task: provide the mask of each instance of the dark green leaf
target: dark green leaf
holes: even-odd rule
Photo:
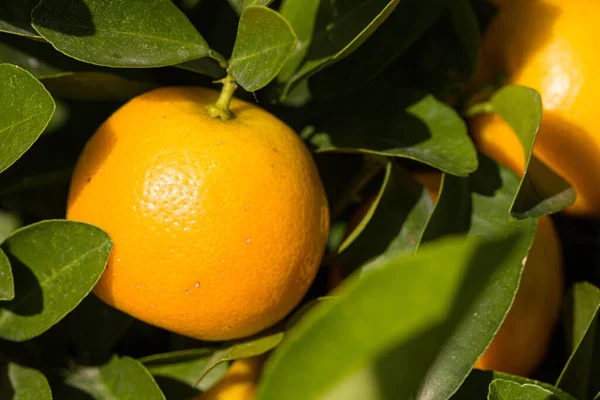
[[[104,270],[112,245],[109,236],[97,227],[78,222],[53,220],[42,222],[22,228],[13,233],[4,243],[2,247],[11,262],[15,283],[15,299],[0,305],[0,337],[15,341],[23,341],[39,335],[54,325],[81,302],[84,297],[90,292]]]
[[[14,284],[12,272],[10,263],[4,251],[0,248],[0,301],[12,300],[14,297]]]
[[[555,385],[583,400],[592,399],[600,389],[600,382],[597,378],[600,367],[600,330],[598,326],[598,320],[600,313],[600,290],[591,284],[579,283],[574,286],[569,299],[567,312],[568,318],[572,323],[571,330],[568,336],[572,339],[572,344],[577,341],[573,350]]]
[[[93,64],[112,67],[157,67],[171,65],[207,56],[210,52],[207,43],[181,11],[169,0],[149,0],[142,2],[108,2],[101,0],[44,0],[33,10],[33,27],[58,50],[75,59]]]
[[[133,322],[132,317],[104,303],[93,294],[89,294],[77,307],[55,326],[36,340],[37,345],[45,349],[56,348],[59,353],[66,350],[69,357],[73,357],[79,362],[87,365],[106,361],[112,354],[114,345],[118,342]]]
[[[426,7],[421,0],[402,0],[388,18],[372,35],[363,45],[341,62],[333,65],[311,78],[310,87],[316,97],[326,97],[351,91],[363,85],[374,78],[387,68],[415,42],[438,17],[447,4],[449,0],[428,0]]]
[[[539,386],[531,384],[524,384],[522,385],[518,383],[506,380],[496,379],[489,385],[489,391],[488,400],[558,400],[558,398],[551,392]]]
[[[39,0],[3,0],[0,3],[0,31],[33,38],[39,38],[39,36],[33,28],[31,24],[31,13],[34,7],[38,4]]]
[[[531,219],[517,220],[510,218],[508,211],[519,181],[515,174],[482,155],[479,162],[479,169],[467,178],[461,178],[445,175],[437,204],[422,238],[427,241],[451,234],[466,233],[470,236],[488,238],[503,237],[515,229],[525,233],[522,240],[510,257],[506,257],[502,268],[498,268],[487,285],[482,286],[476,300],[466,312],[467,317],[458,326],[445,345],[442,352],[429,371],[425,382],[417,399],[424,400],[441,398],[447,399],[458,389],[477,360],[485,350],[500,327],[509,309],[517,290],[523,267],[523,262],[533,241],[536,229],[536,221]]]
[[[346,279],[336,293],[339,297],[322,303],[310,311],[287,333],[284,340],[267,362],[256,400],[287,399],[384,399],[409,398],[418,388],[429,366],[436,357],[444,341],[476,296],[479,288],[488,281],[495,270],[513,257],[521,235],[514,235],[508,239],[492,242],[484,242],[459,238],[443,239],[410,257],[400,256],[377,268],[366,271],[359,277],[355,274]]]
[[[333,2],[329,1],[321,1],[316,19],[314,31],[310,40],[299,44],[303,46],[310,46],[306,52],[305,62],[300,68],[287,82],[282,97],[286,96],[288,91],[300,81],[313,75],[327,66],[342,59],[350,54],[362,45],[389,16],[401,0],[346,0]],[[303,3],[305,0],[296,0]],[[313,16],[309,14],[309,18]]]
[[[160,400],[165,400],[165,397],[159,388],[152,376],[140,362],[128,357],[115,357],[108,363],[100,367],[83,367],[78,370],[67,377],[66,381],[69,385],[77,388],[91,395],[94,399],[101,400],[109,399],[114,400],[129,399]]]
[[[308,50],[313,35],[317,14],[319,8],[320,0],[283,0],[280,9],[280,13],[290,24],[297,36],[298,40],[297,44],[292,54],[281,70],[278,76],[278,83],[286,82],[296,71],[301,64]]]
[[[18,365],[11,362],[8,366],[8,373],[11,385],[14,392],[12,399],[15,400],[51,400],[52,396],[51,389],[45,376],[38,370]]]
[[[296,46],[297,38],[289,23],[279,14],[275,11],[265,7],[248,7],[241,15],[237,36],[230,64],[230,71],[237,82],[245,89],[249,91],[255,91],[267,85],[271,80],[275,78]]]
[[[111,73],[96,71],[98,72],[76,72],[64,73],[56,76],[43,79],[42,82],[52,95],[60,98],[67,99],[89,101],[111,101],[124,102],[138,95],[158,87],[149,83],[131,80]]]
[[[0,173],[9,167],[26,152],[39,137],[49,122],[54,112],[55,106],[52,98],[40,82],[29,73],[17,66],[6,64],[0,64],[0,104],[2,108],[0,115]]]
[[[554,394],[559,400],[577,400],[576,398],[565,392],[560,389],[546,383],[518,376],[492,371],[485,371],[474,369],[457,392],[451,399],[456,400],[485,399],[488,393],[490,383],[496,379],[500,379],[521,384],[526,384],[538,386]]]
[[[477,62],[479,58],[480,42],[480,29],[478,20],[472,4],[469,0],[455,0],[448,7],[454,28],[468,58],[471,72],[475,70]]]
[[[402,168],[391,161],[387,163],[384,180],[380,191],[361,223],[350,233],[338,251],[342,253],[339,259],[339,264],[347,271],[352,271],[366,263],[365,270],[385,263],[401,254],[410,254],[415,251],[428,219],[433,209],[433,202],[429,193]]]
[[[533,155],[533,150],[542,116],[542,107],[541,98],[538,92],[532,89],[520,86],[511,85],[504,87],[494,94],[490,101],[494,112],[498,113],[511,127],[517,135],[523,147],[526,159],[525,167],[526,171],[510,211],[513,216],[517,218],[537,217],[557,212],[575,202],[575,191],[567,182],[555,173]]]
[[[223,362],[235,360],[241,358],[248,358],[266,353],[277,346],[283,339],[284,333],[277,328],[273,328],[253,337],[226,344],[220,349],[214,352],[204,367],[197,372],[197,382],[203,380],[211,370]]]
[[[176,380],[192,387],[205,391],[221,378],[227,369],[227,363],[221,363],[213,368],[198,382],[201,373],[207,366],[216,350],[214,349],[192,349],[162,354],[158,354],[142,358],[139,361],[143,363],[150,373],[156,377],[164,377]]]
[[[56,51],[52,46],[47,43],[31,40],[24,37],[3,35],[0,41],[0,62],[14,64],[19,66],[28,71],[38,79],[55,76],[62,73],[76,71],[97,69],[97,67],[87,64],[82,63]]]
[[[412,90],[402,89],[396,91],[393,98],[377,97],[366,99],[343,108],[331,116],[320,131],[311,138],[311,143],[317,147],[319,152],[329,151],[340,152],[360,152],[399,157],[415,160],[455,175],[464,176],[474,171],[477,167],[477,158],[475,148],[467,133],[467,129],[463,119],[451,108],[428,94]]]

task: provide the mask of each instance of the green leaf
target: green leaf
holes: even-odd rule
[[[564,312],[562,317],[565,329],[565,335],[567,339],[568,349],[570,353],[574,351],[584,337],[599,310],[600,304],[600,289],[593,285],[587,282],[578,282],[571,287],[566,296],[564,308]]]
[[[127,357],[114,357],[110,362],[100,367],[83,367],[78,370],[67,377],[66,381],[69,385],[82,390],[98,400],[110,399],[119,400],[124,399],[165,400],[165,397],[159,388],[152,376],[140,362],[134,359]]]
[[[313,35],[317,14],[321,0],[283,0],[280,9],[280,13],[288,22],[297,36],[298,40],[297,44],[293,52],[279,73],[277,79],[281,83],[286,82],[296,71],[301,64],[308,50]]]
[[[373,268],[386,262],[400,254],[410,254],[415,251],[420,238],[430,215],[433,210],[433,202],[429,194],[408,172],[398,165],[390,161],[386,165],[385,175],[381,190],[359,225],[348,236],[338,251],[342,253],[339,259],[339,263],[345,271],[352,271],[363,265],[365,269]]]
[[[268,6],[274,0],[244,0],[244,7],[247,8],[253,6]]]
[[[478,19],[472,4],[469,0],[456,0],[451,2],[448,8],[454,29],[463,47],[468,59],[471,72],[475,70],[477,62],[479,58],[480,46],[480,28]]]
[[[279,14],[275,11],[265,7],[250,7],[245,9],[241,16],[234,48],[230,64],[230,71],[238,84],[248,91],[255,91],[267,85],[271,80],[275,78],[296,46],[297,38],[289,23]]]
[[[221,378],[227,369],[227,363],[221,363],[214,367],[198,382],[199,375],[199,371],[203,371],[207,366],[216,350],[214,349],[191,349],[186,350],[154,355],[143,358],[139,360],[157,380],[161,377],[169,378],[204,391],[205,391]]]
[[[129,2],[121,1],[108,3],[102,0],[43,0],[33,11],[33,25],[37,32],[52,44],[56,49],[73,58],[87,63],[111,67],[156,67],[172,65],[190,60],[208,56],[209,50],[207,43],[181,11],[169,0],[149,0],[142,2]]]
[[[515,218],[533,218],[557,212],[575,202],[575,191],[568,183],[534,156],[533,151],[542,116],[542,102],[539,93],[533,89],[514,85],[510,85],[502,88],[493,95],[490,101],[494,112],[498,113],[511,127],[517,135],[523,147],[526,159],[525,166],[525,173],[510,211]]]
[[[299,82],[313,75],[327,66],[339,61],[353,52],[363,44],[389,16],[401,0],[346,0],[333,2],[327,1],[321,1],[312,38],[306,42],[299,44],[303,46],[309,46],[304,63],[300,68],[286,83],[282,98]],[[296,0],[302,2],[305,0]]]
[[[355,274],[346,279],[337,292],[338,297],[314,307],[291,329],[267,362],[258,391],[257,400],[286,399],[378,399],[409,398],[418,388],[429,366],[437,356],[439,349],[476,296],[481,286],[490,279],[495,270],[512,258],[520,236],[515,234],[507,240],[488,242],[459,238],[443,239],[410,257],[400,256],[377,268],[366,271],[359,277]]]
[[[131,80],[111,73],[95,71],[96,72],[73,72],[65,73],[52,77],[42,79],[42,82],[52,95],[63,99],[67,99],[87,101],[111,101],[124,102],[138,95],[158,87],[150,83]]]
[[[5,241],[2,247],[11,262],[15,283],[15,298],[9,302],[0,304],[0,337],[14,341],[23,341],[39,335],[54,325],[68,313],[76,307],[91,290],[104,270],[112,245],[109,236],[98,228],[87,224],[70,221],[49,220],[37,223],[17,230]]]
[[[572,324],[569,335],[575,346],[556,383],[557,386],[583,400],[592,399],[600,389],[600,383],[596,377],[600,368],[600,330],[598,324],[598,320],[600,313],[600,289],[588,283],[576,283],[571,291],[567,305],[567,318]]]
[[[2,113],[0,113],[0,172],[4,171],[23,155],[39,137],[52,117],[55,107],[53,99],[40,82],[35,79],[31,74],[17,66],[6,64],[0,64],[0,105],[2,105]]]
[[[310,88],[316,97],[327,97],[352,91],[366,84],[387,68],[405,52],[434,22],[449,2],[448,0],[428,0],[425,6],[422,0],[402,0],[387,19],[372,35],[364,44],[342,61],[329,67],[312,77],[310,81]]]
[[[83,69],[91,70],[96,67],[78,61],[68,57],[61,53],[56,51],[53,47],[43,42],[30,40],[24,37],[16,36],[7,36],[2,38],[0,45],[0,62],[17,65],[26,70],[39,79],[54,76],[63,73],[73,71],[79,71]]]
[[[0,247],[0,300],[3,301],[12,300],[14,297],[14,285],[13,276],[10,263],[4,251]]]
[[[203,380],[211,370],[220,364],[227,361],[231,361],[242,358],[248,358],[266,353],[280,344],[283,338],[284,334],[277,326],[273,328],[257,335],[253,337],[244,339],[230,343],[226,343],[222,348],[214,352],[209,360],[202,369],[197,371],[197,382]]]
[[[513,196],[517,189],[519,181],[514,173],[481,155],[478,170],[467,178],[461,178],[445,175],[437,204],[423,235],[423,241],[425,242],[450,234],[467,234],[473,237],[493,238],[504,237],[514,230],[523,231],[523,237],[511,255],[506,257],[502,267],[497,269],[487,284],[481,287],[477,298],[466,312],[467,318],[461,321],[456,330],[452,333],[439,357],[431,367],[417,399],[424,400],[450,397],[460,386],[471,370],[476,361],[483,353],[500,327],[511,305],[517,290],[523,267],[523,262],[533,242],[536,230],[536,221],[531,219],[517,220],[510,217],[508,212]]]
[[[106,361],[113,351],[113,347],[122,337],[133,322],[132,317],[104,303],[93,294],[89,294],[77,307],[56,325],[35,340],[37,345],[44,349],[58,348],[59,353],[65,349],[74,355],[76,361],[88,365]]]
[[[489,391],[488,400],[558,400],[558,398],[551,392],[539,386],[528,384],[524,384],[522,385],[515,382],[500,379],[496,379],[489,385]]]
[[[5,32],[17,35],[33,38],[40,38],[36,31],[33,28],[31,24],[31,13],[33,9],[39,2],[39,0],[3,0],[0,4],[0,32]]]
[[[38,370],[18,365],[11,362],[8,366],[8,373],[11,385],[14,392],[12,399],[15,400],[51,400],[52,396],[51,389],[45,376]]]
[[[458,391],[452,398],[454,400],[461,400],[484,399],[487,397],[490,384],[495,380],[499,379],[525,385],[525,384],[538,386],[554,394],[559,400],[577,400],[576,398],[558,388],[546,383],[531,379],[499,372],[491,371],[485,371],[473,369],[470,374]]]
[[[17,229],[22,226],[22,221],[15,215],[2,210],[0,210],[0,243],[2,243],[11,233]]]
[[[418,161],[454,175],[465,176],[477,169],[477,157],[475,148],[467,133],[465,122],[452,108],[437,100],[432,96],[422,92],[408,89],[396,89],[393,99],[382,96],[351,103],[334,114],[325,122],[323,127],[311,139],[311,144],[317,147],[317,152],[359,152],[406,158]]]

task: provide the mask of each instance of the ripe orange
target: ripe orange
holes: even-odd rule
[[[577,215],[600,216],[600,127],[595,106],[600,95],[600,80],[596,73],[600,66],[600,55],[597,51],[600,33],[597,23],[600,17],[600,2],[592,0],[528,0],[526,1],[505,1],[484,37],[479,71],[474,80],[475,85],[485,84],[496,72],[505,72],[509,83],[530,87],[539,91],[543,100],[544,115],[535,150],[537,156],[572,184],[577,193],[577,201],[565,211]],[[508,125],[498,117],[485,116],[476,119],[472,130],[475,141],[485,153],[522,173],[522,149]]]
[[[324,251],[329,225],[329,214],[324,189],[311,155],[297,135],[280,120],[257,106],[234,98],[230,106],[236,118],[226,121],[210,117],[204,107],[216,100],[218,93],[204,88],[171,87],[157,89],[134,98],[104,122],[87,144],[76,166],[68,199],[67,218],[94,224],[105,230],[113,239],[114,245],[107,268],[94,291],[105,302],[143,321],[183,335],[203,340],[226,340],[251,335],[278,322],[301,300],[315,276]]]
[[[262,355],[234,361],[221,380],[205,392],[194,398],[194,400],[251,400],[255,398],[257,382],[264,362],[267,355]]]
[[[563,289],[563,272],[561,247],[552,220],[548,217],[538,218],[538,229],[526,262],[518,291],[507,317],[488,348],[478,360],[475,367],[481,369],[487,369],[525,376],[530,375],[541,362],[549,345],[554,327],[558,320],[561,305]],[[441,174],[434,172],[420,172],[413,175],[426,188],[435,202],[439,190]],[[360,206],[349,225],[349,232],[357,225],[368,210],[375,197],[373,196]],[[334,267],[331,271],[330,283],[332,288],[340,282],[339,271]]]

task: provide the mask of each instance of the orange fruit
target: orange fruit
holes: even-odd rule
[[[561,246],[552,221],[550,217],[538,218],[538,227],[534,242],[529,252],[515,299],[502,325],[488,348],[474,366],[479,369],[487,369],[525,376],[531,375],[543,359],[552,337],[553,329],[559,318],[563,289],[563,270]],[[433,200],[436,201],[441,181],[441,173],[426,171],[412,174],[429,192]],[[356,227],[370,207],[376,196],[372,196],[360,206],[349,225],[349,231]],[[341,282],[339,270],[335,268],[330,272],[334,277],[329,281],[336,284],[331,289]]]
[[[195,397],[194,400],[252,400],[255,398],[257,382],[265,360],[267,355],[262,355],[244,359],[239,359],[233,362],[223,377],[213,386],[205,392]]]
[[[595,72],[600,68],[600,55],[597,51],[597,44],[600,39],[600,28],[596,27],[600,14],[600,2],[592,0],[528,0],[505,2],[492,22],[484,36],[479,70],[474,80],[474,85],[482,85],[498,72],[506,73],[508,83],[526,86],[537,90],[541,95],[543,102],[543,117],[534,153],[545,163],[566,179],[577,191],[577,201],[565,211],[574,215],[591,216],[600,216],[600,127],[595,105],[600,95],[600,80]],[[509,126],[500,117],[484,116],[476,119],[472,129],[474,140],[486,154],[512,168],[518,173],[523,174],[522,148]]]
[[[169,87],[151,91],[129,101],[102,124],[84,148],[74,171],[68,201],[67,218],[93,224],[105,230],[112,238],[114,245],[106,270],[93,292],[105,302],[143,321],[183,335],[202,340],[226,340],[248,336],[276,324],[297,305],[314,279],[325,248],[329,223],[328,205],[323,186],[310,153],[294,131],[276,117],[252,104],[234,98],[230,107],[236,118],[226,121],[210,117],[204,106],[217,100],[218,92],[204,88]]]

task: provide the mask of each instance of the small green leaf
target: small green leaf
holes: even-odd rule
[[[448,0],[429,0],[424,7],[422,0],[402,0],[387,19],[372,35],[364,44],[342,61],[333,65],[310,78],[310,87],[316,97],[328,97],[352,91],[363,86],[377,76],[396,61],[407,50],[412,46],[415,42],[438,18],[449,2]]]
[[[204,391],[205,391],[221,378],[227,369],[227,363],[221,363],[213,368],[198,382],[199,372],[206,368],[216,350],[214,349],[191,349],[186,350],[154,355],[143,358],[139,360],[157,380],[161,377],[169,378]]]
[[[43,85],[28,72],[16,66],[7,64],[0,64],[0,105],[2,105],[2,113],[0,113],[0,173],[9,167],[27,151],[39,137],[51,119],[55,108],[54,101]]]
[[[13,232],[17,229],[22,226],[22,221],[15,215],[2,210],[0,210],[0,244]]]
[[[275,11],[265,7],[250,7],[245,9],[241,16],[234,48],[230,64],[230,71],[237,82],[248,91],[255,91],[267,85],[271,80],[275,78],[295,48],[297,40],[296,35],[287,21]]]
[[[118,1],[108,3],[102,0],[43,0],[33,11],[33,25],[37,32],[52,44],[56,49],[73,58],[87,63],[111,67],[156,67],[172,65],[194,59],[205,57],[209,54],[208,45],[184,14],[169,0],[147,0],[143,2]]]
[[[289,91],[300,81],[308,78],[332,63],[339,61],[353,52],[365,42],[389,16],[401,0],[376,0],[372,1],[354,0],[353,1],[335,2],[321,1],[316,19],[314,32],[310,40],[299,45],[304,46],[310,46],[307,51],[304,64],[299,69],[286,83],[282,97],[286,96]],[[303,3],[306,0],[295,0]]]
[[[406,170],[390,161],[387,163],[384,180],[380,191],[369,210],[361,222],[348,236],[338,250],[341,254],[338,262],[345,271],[352,271],[363,265],[366,270],[385,263],[401,254],[410,254],[415,251],[420,238],[433,208],[433,202],[428,191],[412,178]]]
[[[579,400],[558,388],[546,383],[522,377],[494,371],[485,371],[473,369],[463,384],[458,391],[451,399],[456,400],[485,399],[488,394],[490,383],[495,380],[499,379],[513,382],[524,385],[526,384],[538,386],[554,394],[559,400]]]
[[[572,322],[569,336],[575,345],[566,364],[563,369],[556,383],[557,386],[583,400],[591,399],[600,389],[600,383],[596,377],[600,368],[600,330],[598,324],[600,313],[600,289],[588,283],[576,283],[571,291],[567,305],[567,319]]]
[[[3,0],[0,3],[0,32],[5,32],[17,35],[33,38],[40,38],[37,32],[33,28],[31,24],[31,13],[34,8],[39,2],[39,0]]]
[[[542,101],[538,92],[533,89],[514,85],[504,87],[493,95],[490,101],[494,112],[498,113],[511,127],[515,132],[523,146],[525,157],[525,173],[510,211],[513,216],[517,218],[537,217],[557,212],[575,202],[575,191],[568,183],[534,156],[533,151],[542,117]]]
[[[0,247],[0,300],[3,301],[12,300],[14,297],[14,285],[13,276],[10,263],[4,251]]]
[[[506,380],[496,379],[490,384],[489,389],[488,400],[558,400],[558,398],[551,392],[539,386],[531,384],[524,384],[522,385],[518,383]]]
[[[228,0],[228,2],[231,7],[238,16],[241,15],[244,9],[244,4],[245,0]]]
[[[523,231],[523,237],[510,257],[506,257],[503,266],[497,269],[487,284],[482,286],[477,298],[465,312],[468,317],[463,320],[449,338],[442,352],[430,369],[417,399],[422,400],[442,398],[447,399],[458,389],[471,370],[476,361],[483,353],[500,327],[512,303],[518,287],[523,267],[523,262],[533,242],[536,230],[536,221],[532,219],[516,220],[508,215],[511,200],[516,192],[519,180],[514,173],[481,155],[478,170],[467,178],[461,178],[445,175],[436,207],[424,232],[422,241],[426,242],[450,234],[467,234],[473,237],[493,238],[504,237],[513,230]]]
[[[11,262],[15,283],[15,298],[9,302],[0,304],[0,337],[14,341],[23,341],[39,335],[54,325],[78,305],[91,290],[104,270],[112,245],[109,236],[98,228],[87,224],[70,221],[50,220],[27,226],[16,231],[5,241],[2,247]]]
[[[235,360],[241,358],[248,358],[266,353],[277,346],[283,339],[284,333],[276,327],[253,337],[225,344],[224,347],[214,352],[209,360],[202,369],[197,371],[197,378],[196,382],[201,382],[213,368],[224,362]]]
[[[359,277],[355,274],[346,279],[336,292],[338,296],[313,308],[290,330],[267,362],[258,391],[257,400],[285,399],[374,399],[410,398],[418,388],[430,364],[435,360],[442,345],[478,293],[479,289],[503,263],[512,258],[521,235],[515,235],[502,241],[482,242],[473,239],[453,238],[440,240],[413,256],[400,256],[377,268],[366,271]]]
[[[159,388],[152,376],[140,362],[134,359],[127,357],[114,357],[110,362],[100,367],[82,367],[67,377],[66,381],[68,385],[79,389],[91,395],[94,399],[101,400],[107,399],[116,400],[126,400],[134,398],[148,400],[165,400],[165,397]]]
[[[359,152],[406,158],[418,161],[454,175],[465,176],[477,169],[477,157],[475,148],[467,133],[465,122],[452,108],[437,100],[432,96],[422,92],[408,89],[395,90],[393,98],[377,97],[350,104],[329,117],[320,131],[311,138],[311,143],[316,146],[318,152]]]
[[[253,6],[268,6],[274,0],[244,0],[244,8],[247,8]]]
[[[65,99],[88,101],[111,101],[124,102],[138,95],[158,87],[150,83],[131,80],[118,75],[105,72],[95,71],[97,72],[70,72],[43,79],[42,82],[46,88],[53,96]]]
[[[11,362],[8,366],[8,373],[11,385],[14,392],[12,399],[15,400],[51,400],[52,396],[51,389],[45,376],[38,370],[18,365]]]

